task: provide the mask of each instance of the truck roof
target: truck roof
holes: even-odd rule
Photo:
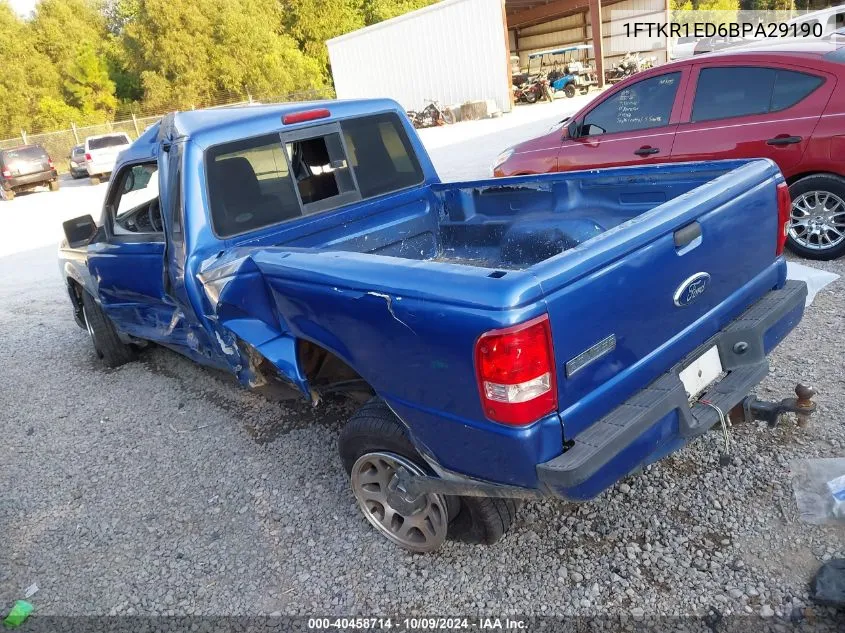
[[[324,122],[388,110],[401,111],[399,104],[390,99],[368,99],[364,100],[333,100],[227,107],[174,112],[167,115],[159,122],[147,129],[121,156],[122,162],[153,158],[157,153],[157,141],[164,139],[175,140],[188,137],[203,147],[233,140],[277,132],[284,127],[296,128],[305,125],[313,125],[321,121],[311,121],[283,126],[281,120],[286,114],[324,108],[330,110],[330,117],[321,120]]]
[[[386,109],[401,109],[395,101],[388,99],[370,99],[366,100],[330,100],[230,107],[175,112],[172,121],[173,126],[182,136],[188,136],[199,141],[200,137],[211,136],[222,128],[247,125],[253,128],[253,134],[279,130],[282,117],[287,114],[303,111],[324,108],[328,109],[331,113],[330,119],[343,118],[356,115],[367,114]]]

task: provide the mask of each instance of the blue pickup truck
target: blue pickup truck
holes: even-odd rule
[[[668,454],[719,423],[738,404],[759,419],[796,408],[795,399],[766,404],[746,397],[768,372],[766,356],[800,322],[807,286],[787,279],[783,249],[790,202],[785,181],[771,160],[658,165],[454,183],[441,183],[421,143],[397,104],[389,99],[263,106],[173,113],[148,130],[119,157],[98,223],[90,215],[67,222],[59,261],[77,323],[89,332],[96,354],[110,368],[132,360],[145,344],[160,344],[205,365],[229,371],[248,387],[275,399],[306,398],[316,406],[326,394],[344,394],[362,403],[338,437],[340,456],[363,515],[390,540],[413,551],[432,551],[448,536],[470,542],[495,543],[513,522],[520,499],[539,495],[587,501],[624,476]]]

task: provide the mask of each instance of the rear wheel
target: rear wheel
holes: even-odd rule
[[[60,188],[60,184],[58,180],[54,180],[56,181],[51,181],[49,184],[49,189],[54,192],[59,190]]]
[[[442,120],[447,124],[455,124],[455,119],[454,115],[450,109],[446,108],[441,111]]]
[[[845,179],[831,174],[818,174],[801,178],[789,187],[792,200],[791,214],[788,227],[787,244],[791,251],[805,258],[817,260],[831,260],[845,255]]]
[[[432,474],[409,440],[401,423],[383,401],[375,397],[352,416],[340,435],[339,450],[345,469],[350,475],[353,493],[363,514],[372,525],[391,541],[413,552],[431,552],[438,548],[447,537],[466,542],[492,544],[501,538],[514,520],[518,507],[517,500],[473,497],[448,497],[440,494],[410,495],[399,487],[397,473],[404,470],[413,475],[428,475]]]
[[[537,100],[537,96],[535,92],[531,91],[527,91],[525,94],[525,99],[527,103],[532,104],[536,102]]]
[[[96,354],[106,366],[113,368],[135,360],[137,355],[133,347],[124,343],[120,339],[114,326],[111,321],[94,299],[88,292],[82,292],[83,317]]]
[[[564,92],[567,98],[572,98],[574,97],[576,93],[576,89],[573,83],[565,85]]]

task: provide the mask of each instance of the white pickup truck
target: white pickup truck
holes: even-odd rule
[[[108,134],[88,137],[85,141],[85,166],[93,184],[99,183],[102,178],[110,174],[113,170],[118,154],[129,146],[132,142],[126,133],[112,133]]]

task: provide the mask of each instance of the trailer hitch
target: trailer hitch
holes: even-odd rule
[[[778,402],[760,400],[755,396],[748,396],[741,403],[745,420],[747,422],[758,420],[767,422],[770,428],[776,426],[781,415],[788,413],[796,413],[798,426],[805,427],[809,421],[809,416],[816,411],[816,403],[811,400],[818,393],[812,388],[799,383],[795,388],[796,398],[786,398]]]

